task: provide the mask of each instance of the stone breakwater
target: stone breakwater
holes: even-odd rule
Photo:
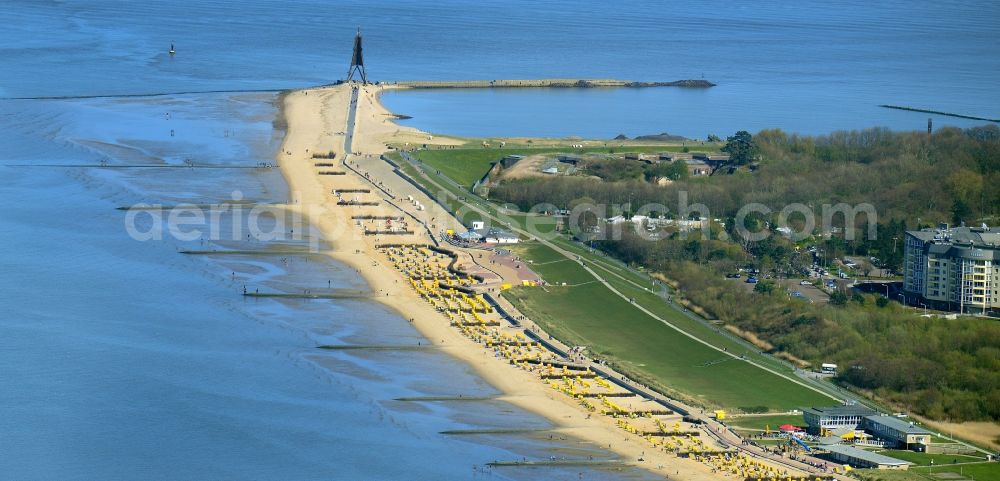
[[[705,88],[715,86],[715,84],[706,80],[681,80],[666,82],[645,82],[610,79],[541,79],[507,80],[466,80],[444,81],[402,81],[390,83],[393,85],[406,88],[423,89],[470,88],[608,88],[627,87],[631,88],[668,87]]]

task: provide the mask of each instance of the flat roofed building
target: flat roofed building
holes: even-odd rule
[[[813,434],[823,436],[825,431],[827,432],[846,427],[854,429],[861,425],[865,417],[877,414],[874,410],[862,405],[839,405],[841,406],[804,408],[803,413],[804,420],[808,427],[808,431]]]
[[[936,229],[926,229],[906,232],[904,247],[904,294],[907,304],[922,305],[937,309],[985,315],[1000,313],[1000,230],[992,230],[985,225],[979,228],[958,227],[950,228],[945,223]]]
[[[931,433],[925,429],[914,425],[910,422],[892,416],[882,415],[873,415],[871,416],[866,416],[863,423],[863,428],[871,434],[898,447],[909,449],[911,445],[918,444],[926,445],[930,444]]]
[[[471,242],[483,242],[489,244],[513,244],[519,242],[519,238],[516,234],[496,228],[491,228],[487,229],[473,229],[455,235],[461,240]]]
[[[484,231],[479,231],[484,242],[492,244],[511,244],[519,242],[519,238],[516,234],[503,230],[495,228],[491,228]]]
[[[849,446],[836,445],[826,445],[822,447],[830,452],[832,458],[839,462],[851,465],[852,467],[859,468],[896,469],[906,470],[912,463],[876,453]]]

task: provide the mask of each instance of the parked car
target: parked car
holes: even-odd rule
[[[801,282],[800,280],[800,285],[804,286],[808,285],[812,285],[812,282],[811,282],[807,280],[802,280]]]
[[[747,283],[754,284],[758,283],[758,279],[755,277],[748,277],[745,282]]]

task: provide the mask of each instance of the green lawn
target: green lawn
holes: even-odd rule
[[[957,481],[973,480],[978,481],[987,481],[1000,480],[1000,462],[984,462],[972,464],[953,464],[938,465],[936,461],[934,466],[912,466],[906,471],[866,469],[853,471],[860,479],[867,481],[943,481],[948,478]],[[956,477],[943,478],[938,476],[943,473],[955,473]]]
[[[885,450],[878,452],[891,457],[912,462],[919,466],[929,466],[932,459],[935,466],[948,465],[953,463],[967,463],[972,462],[985,461],[985,457],[980,457],[964,455],[946,454],[935,454],[921,453],[905,450]]]
[[[500,153],[500,149],[457,149],[453,150],[422,150],[414,152],[413,156],[430,167],[439,171],[467,188],[471,187],[474,183],[484,176],[494,162],[511,153]]]
[[[720,335],[717,327],[695,319],[684,314],[665,302],[654,290],[647,290],[653,287],[650,279],[611,260],[597,254],[592,254],[578,244],[565,239],[558,239],[553,242],[560,247],[583,256],[592,267],[596,267],[616,290],[635,299],[637,303],[681,329],[692,334],[701,339],[734,353],[745,354],[750,359],[780,372],[790,371],[788,367],[773,357],[761,354],[753,347],[727,336]]]
[[[512,252],[524,259],[529,260],[532,270],[540,275],[545,280],[554,285],[559,285],[563,283],[570,285],[578,284],[595,280],[593,276],[581,269],[578,263],[539,243],[523,243],[511,248]]]
[[[762,431],[768,428],[773,432],[778,430],[779,426],[786,424],[791,424],[797,426],[804,427],[805,423],[802,415],[770,415],[766,416],[749,416],[734,418],[726,421],[728,425],[738,428],[742,428]]]
[[[786,411],[804,406],[831,404],[834,400],[743,361],[734,360],[687,337],[638,310],[600,284],[576,262],[539,243],[525,243],[515,247],[518,256],[535,262],[532,268],[550,282],[582,284],[574,287],[549,287],[549,292],[538,288],[518,288],[505,292],[505,296],[552,334],[570,344],[587,345],[636,379],[677,397],[709,406],[721,406],[731,410],[764,406],[773,411]],[[683,315],[654,294],[645,291],[645,285],[652,285],[647,276],[624,268],[621,264],[588,251],[577,244],[562,238],[555,241],[560,247],[580,254],[618,289],[658,315],[711,344],[742,354],[746,348],[714,331],[712,327]],[[404,170],[421,182],[432,180],[450,192],[446,202],[454,208],[461,204],[453,196],[460,196],[493,215],[497,214],[496,208],[461,190],[433,169],[425,168],[425,175],[410,166],[404,165]],[[757,360],[783,373],[785,368],[774,360],[762,356]],[[528,217],[516,213],[509,218],[521,228]],[[553,221],[535,217],[543,224]],[[427,184],[433,191],[440,187]],[[467,219],[479,214],[468,214]]]
[[[930,477],[925,474],[921,474],[914,471],[892,470],[866,469],[855,469],[850,473],[863,481],[943,481],[936,478]]]
[[[531,233],[542,235],[550,234],[555,231],[556,223],[556,219],[550,216],[519,214],[510,214],[509,217],[516,221],[517,225]],[[530,222],[530,228],[528,225]]]
[[[919,473],[923,475],[929,475],[947,472],[954,473],[958,473],[968,479],[973,479],[977,481],[1000,480],[1000,463],[994,461],[973,464],[939,465],[935,461],[935,466],[917,467],[911,467],[910,470],[915,473]]]
[[[477,212],[470,209],[462,209],[463,203],[453,196],[444,196],[443,201],[454,212],[458,213],[458,219],[466,226],[471,225],[472,221],[482,220],[482,215]],[[400,168],[403,172],[418,182],[430,188],[433,193],[436,189],[426,183],[427,177],[410,164],[403,161]],[[440,183],[442,180],[439,176],[437,179]]]
[[[467,188],[471,187],[477,180],[481,179],[495,162],[508,155],[530,155],[552,153],[580,154],[587,153],[624,153],[628,152],[643,153],[679,151],[684,147],[661,145],[610,147],[596,147],[573,148],[566,146],[542,147],[511,146],[503,148],[473,148],[417,150],[412,155],[430,167],[437,170]],[[712,151],[718,150],[718,146],[706,145],[701,150]]]
[[[398,151],[390,151],[383,154],[383,155],[391,160],[397,164],[402,166],[404,161],[401,155]]]
[[[588,273],[575,261],[551,262],[561,256],[543,245],[518,246],[517,251],[523,258],[536,260],[532,268],[547,280],[579,285],[572,287],[549,286],[545,289],[520,287],[505,292],[505,296],[550,333],[571,344],[587,346],[599,356],[610,358],[631,375],[667,391],[685,393],[707,406],[720,406],[731,409],[746,409],[760,406],[783,411],[802,406],[829,404],[832,400],[743,361],[737,360],[694,341],[643,313],[599,283]]]

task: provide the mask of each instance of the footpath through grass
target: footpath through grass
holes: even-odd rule
[[[935,475],[941,473],[955,473],[966,479],[979,481],[994,480],[1000,480],[1000,463],[995,461],[971,464],[955,464],[939,465],[936,460],[934,466],[911,467],[911,471],[927,476]],[[930,479],[943,479],[939,477],[933,477]],[[950,478],[958,481],[962,480],[959,478]]]
[[[937,454],[921,453],[905,450],[885,450],[877,452],[885,455],[913,463],[918,466],[930,466],[933,459],[934,466],[950,465],[954,464],[986,461],[985,457],[954,454]]]
[[[654,287],[651,279],[626,267],[617,261],[596,253],[592,253],[577,243],[561,236],[552,242],[567,251],[576,253],[586,260],[591,267],[596,267],[615,289],[635,299],[636,303],[647,309],[681,329],[718,347],[727,349],[731,352],[742,355],[773,370],[791,373],[791,369],[788,365],[773,357],[763,354],[755,347],[727,333],[719,327],[682,312],[676,307],[669,305]]]
[[[505,296],[553,335],[569,344],[588,346],[592,353],[609,360],[632,377],[676,397],[704,405],[743,410],[765,408],[774,411],[786,411],[804,406],[832,404],[833,399],[741,360],[730,357],[690,338],[642,312],[601,284],[576,262],[540,243],[530,242],[515,247],[518,256],[533,261],[532,268],[550,282],[564,282],[575,287],[520,288],[506,291]],[[745,348],[701,323],[686,317],[664,303],[662,299],[635,286],[649,280],[606,259],[601,259],[574,244],[561,240],[556,243],[564,248],[563,241],[580,251],[586,262],[599,263],[610,271],[619,273],[625,280],[602,273],[614,287],[686,331],[696,331],[696,337],[723,349],[741,349],[735,354],[742,354]],[[423,173],[405,163],[403,170],[435,192],[442,186],[450,194],[443,200],[454,210],[466,203],[473,204],[495,217],[498,213],[496,207],[485,203],[454,185],[444,176],[425,167]],[[507,216],[519,227],[523,227],[528,217],[522,214]],[[464,220],[480,216],[468,213]]]
[[[608,359],[631,375],[666,392],[683,393],[684,397],[704,405],[743,410],[767,409],[784,411],[803,406],[830,404],[833,400],[786,379],[696,342],[635,308],[632,304],[611,292],[574,260],[568,260],[543,244],[526,244],[512,248],[522,258],[534,260],[532,268],[551,284],[546,289],[521,287],[506,291],[504,295],[545,330],[569,344],[587,346],[595,356]]]

